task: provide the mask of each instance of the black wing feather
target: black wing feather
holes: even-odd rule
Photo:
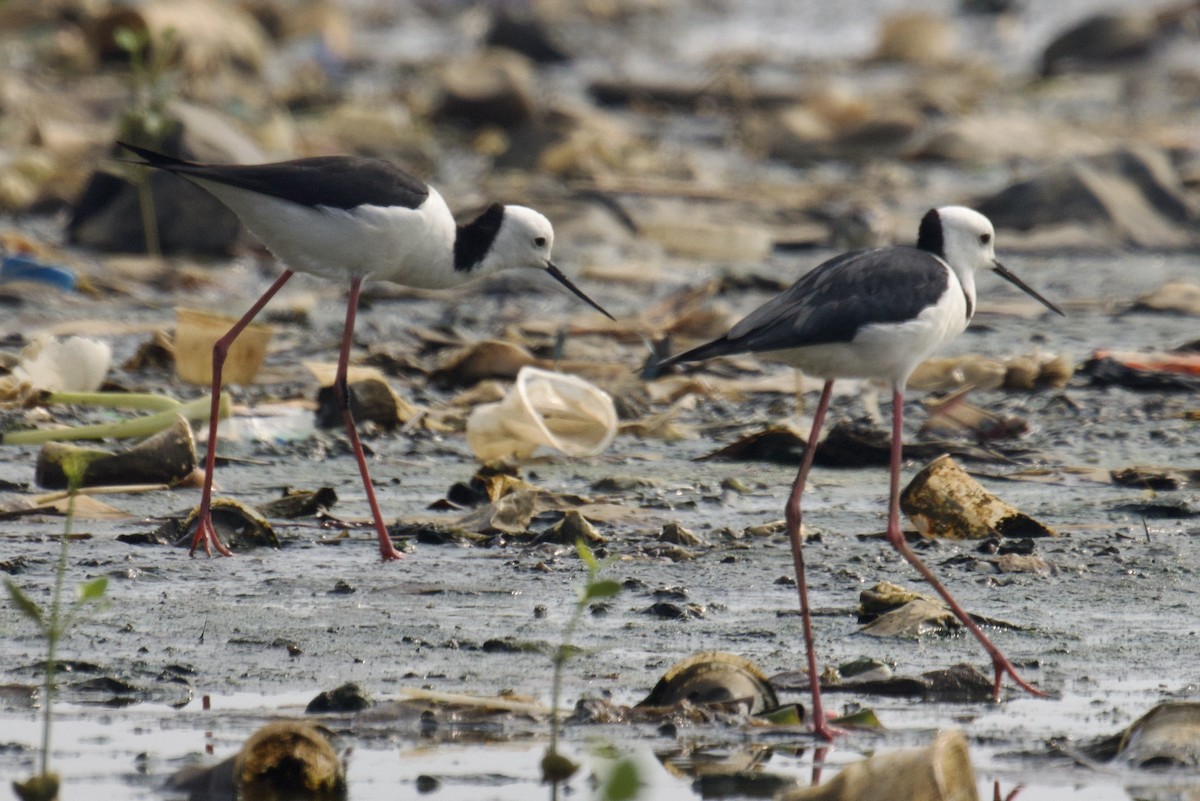
[[[700,360],[720,355],[777,350],[852,341],[860,329],[871,324],[899,323],[917,316],[925,308],[937,302],[948,286],[948,269],[938,258],[927,252],[906,246],[849,252],[826,261],[802,277],[788,289],[747,316],[722,337],[671,358],[663,364]]]
[[[378,159],[353,156],[325,156],[258,165],[222,165],[194,163],[124,143],[119,144],[144,159],[147,165],[187,177],[193,177],[227,185],[290,201],[300,205],[350,209],[363,205],[396,206],[412,209],[418,208],[428,196],[430,190],[426,184],[390,162]]]

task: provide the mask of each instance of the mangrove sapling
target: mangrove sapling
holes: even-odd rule
[[[119,125],[118,141],[130,141],[161,150],[164,143],[176,134],[181,124],[168,110],[176,92],[176,82],[170,69],[171,59],[176,49],[177,31],[173,28],[164,29],[157,42],[153,41],[149,31],[120,26],[114,32],[114,43],[128,54],[130,60],[131,104],[122,116]],[[126,171],[127,178],[137,187],[147,254],[155,258],[162,255],[157,219],[148,174],[143,170]]]
[[[595,601],[616,596],[622,588],[617,581],[599,578],[600,572],[611,562],[610,558],[600,562],[582,538],[576,540],[576,549],[587,571],[586,581],[579,589],[577,601],[563,632],[563,640],[552,656],[554,668],[551,710],[551,740],[541,762],[543,781],[552,784],[552,799],[557,799],[558,785],[572,776],[578,769],[578,765],[558,752],[559,710],[563,672],[566,662],[581,650],[573,645],[573,637],[587,607]],[[638,795],[643,784],[636,762],[628,758],[620,758],[613,763],[598,784],[594,798],[600,801],[628,801]]]
[[[562,642],[552,654],[553,670],[550,743],[541,763],[543,781],[556,784],[567,779],[578,769],[578,765],[558,752],[558,739],[560,722],[559,709],[563,671],[565,664],[578,650],[572,643],[574,633],[587,607],[595,601],[616,596],[622,587],[617,581],[599,578],[599,573],[609,562],[601,563],[582,539],[577,539],[576,549],[587,571],[585,582],[578,590],[578,597],[571,615],[564,629]]]
[[[67,568],[67,555],[73,520],[75,500],[86,464],[83,460],[68,460],[63,464],[69,480],[69,499],[52,594],[48,609],[44,609],[35,602],[10,579],[5,579],[5,586],[13,603],[23,615],[33,621],[46,644],[47,652],[44,669],[43,702],[43,723],[40,768],[38,773],[25,782],[13,782],[13,790],[22,801],[51,801],[58,797],[59,777],[50,771],[49,758],[57,653],[59,644],[72,626],[84,604],[101,601],[106,590],[107,578],[101,577],[76,586],[76,599],[64,610],[62,597]]]

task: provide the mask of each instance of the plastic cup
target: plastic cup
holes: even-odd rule
[[[490,462],[512,457],[526,458],[540,447],[547,447],[571,456],[592,456],[603,452],[611,443],[617,429],[617,417],[613,401],[607,393],[579,377],[526,366],[520,370],[512,388],[501,402],[478,405],[467,418],[466,433],[468,444],[481,461]]]
[[[176,327],[174,341],[176,373],[181,380],[192,384],[211,385],[213,347],[217,340],[228,332],[237,321],[237,319],[214,313],[180,307],[176,309]],[[252,323],[243,330],[230,347],[222,372],[222,384],[247,384],[253,382],[262,366],[273,329],[267,324]]]
[[[781,797],[782,801],[878,801],[882,799],[904,799],[908,801],[978,801],[978,791],[965,735],[959,730],[941,731],[927,747],[883,752],[864,760],[847,764],[836,776],[821,785],[789,791]]]

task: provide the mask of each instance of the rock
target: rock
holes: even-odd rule
[[[887,581],[880,581],[871,587],[860,591],[860,605],[858,611],[860,622],[866,622],[874,619],[888,612],[899,608],[913,601],[921,600],[934,604],[941,603],[935,597],[919,593]]]
[[[670,253],[692,259],[717,262],[750,263],[762,262],[770,255],[773,245],[772,231],[765,226],[747,221],[724,221],[696,219],[671,219],[659,218],[646,221],[642,227],[642,234],[660,244]]]
[[[1183,280],[1171,280],[1149,293],[1136,299],[1133,310],[1174,313],[1186,315],[1200,315],[1200,284]]]
[[[669,668],[647,697],[638,703],[636,707],[652,707],[671,706],[685,701],[694,704],[741,704],[751,714],[758,714],[776,709],[779,705],[776,693],[769,681],[753,663],[739,655],[721,652],[703,652],[683,660]]]
[[[203,190],[169,173],[156,172],[147,177],[154,202],[160,245],[164,254],[173,255],[185,253],[212,256],[229,256],[241,230],[239,219],[215,198]],[[146,252],[145,232],[137,192],[127,181],[107,173],[96,172],[75,203],[67,227],[67,235],[70,242],[104,252]],[[196,220],[203,220],[205,224],[197,225]]]
[[[958,702],[962,703],[983,702],[992,700],[994,688],[992,680],[971,663],[960,663],[943,670],[928,671],[922,674],[921,679],[928,684],[924,698],[944,702]]]
[[[196,454],[191,425],[181,416],[177,416],[174,423],[168,428],[123,451],[116,453],[98,449],[81,447],[61,442],[47,442],[39,453],[35,470],[35,482],[41,487],[55,489],[68,487],[69,480],[65,471],[68,462],[86,463],[78,486],[85,487],[108,485],[162,484],[174,485],[190,476],[196,467]]]
[[[924,536],[957,539],[983,539],[993,535],[1005,537],[1031,537],[1058,536],[1053,530],[990,493],[971,477],[947,454],[935,459],[919,472],[900,494],[900,507]]]
[[[211,507],[212,522],[220,539],[232,550],[239,551],[262,547],[280,548],[280,543],[269,521],[256,509],[231,498],[219,498],[213,500]],[[184,520],[181,527],[183,535],[175,543],[177,547],[188,547],[192,541],[198,521],[199,507],[195,507]]]
[[[387,381],[377,378],[349,382],[350,410],[357,423],[372,421],[386,431],[391,431],[404,424],[416,416],[417,410],[412,404],[397,394]],[[320,428],[335,428],[343,425],[343,412],[337,401],[336,389],[331,385],[320,387],[317,394],[316,426]]]
[[[937,14],[925,12],[903,12],[888,16],[883,20],[875,53],[877,59],[926,66],[947,63],[953,56],[957,45],[951,23],[944,17]]]
[[[147,50],[166,47],[170,55],[157,56],[183,72],[188,79],[212,77],[215,72],[236,67],[239,71],[259,73],[266,59],[268,50],[266,33],[254,16],[237,6],[215,5],[205,0],[154,0],[136,5],[117,5],[94,19],[87,29],[89,46],[101,61],[129,60],[129,53],[119,44],[117,33],[122,28],[148,38]]]
[[[486,45],[512,50],[540,64],[562,63],[570,60],[570,56],[555,44],[550,33],[538,19],[529,17],[519,17],[501,8],[497,13],[485,38]]]
[[[173,174],[128,166],[118,174],[100,170],[92,174],[73,206],[66,230],[69,242],[105,252],[146,252],[146,240],[138,189],[130,180],[147,180],[153,198],[159,243],[164,255],[187,254],[217,256],[229,256],[240,236],[241,224],[235,214],[208,192]],[[257,147],[225,120],[217,115],[183,103],[171,103],[166,114],[177,124],[163,140],[154,144],[158,150],[172,156],[203,161],[252,163],[265,160]],[[129,154],[114,147],[112,155],[126,159]],[[138,178],[134,170],[140,170],[146,174]]]
[[[181,770],[168,779],[167,788],[175,792],[188,793],[191,798],[279,798],[338,799],[346,797],[344,768],[335,750],[321,731],[307,722],[283,720],[267,724],[249,736],[239,753],[213,766],[191,766]]]
[[[1125,729],[1112,735],[1081,746],[1080,750],[1088,759],[1106,762],[1118,760],[1133,768],[1162,770],[1170,768],[1193,772],[1200,763],[1200,704],[1189,701],[1171,701],[1155,706]]]
[[[593,525],[585,517],[575,510],[566,510],[563,514],[562,518],[537,536],[536,541],[540,543],[549,542],[567,545],[574,545],[577,541],[582,540],[590,545],[606,543],[607,539],[598,533]]]
[[[708,544],[700,536],[675,522],[664,524],[658,540],[670,544],[693,547],[702,546]]]
[[[959,628],[960,624],[950,610],[943,604],[930,601],[922,598],[918,598],[881,615],[860,629],[861,633],[878,637],[896,637],[917,638],[923,635],[933,633],[942,633]]]
[[[1117,757],[1132,766],[1145,769],[1171,767],[1193,770],[1200,765],[1200,704],[1192,702],[1170,702],[1161,704],[1153,708],[1129,727]]]
[[[1193,246],[1198,242],[1194,229],[1200,213],[1195,202],[1184,193],[1178,177],[1165,154],[1149,148],[1135,147],[1099,156],[1081,158],[1046,170],[1034,178],[1012,185],[974,207],[991,219],[997,228],[1013,228],[1023,231],[1075,224],[1084,227],[1084,244],[1094,248],[1128,246],[1161,249],[1175,249]]]
[[[832,158],[863,159],[902,155],[913,147],[924,124],[924,119],[918,111],[907,107],[902,98],[876,98],[871,101],[830,92],[815,96],[806,104],[752,117],[747,123],[745,136],[770,157],[801,164]]]
[[[368,708],[371,704],[370,698],[360,686],[354,683],[346,683],[332,690],[322,691],[310,701],[305,710],[307,714],[350,712],[356,712]]]
[[[1052,567],[1040,556],[1034,554],[1026,555],[1013,553],[1001,554],[995,559],[990,562],[999,573],[1007,574],[1016,573],[1030,573],[1042,576],[1050,576],[1053,571]]]
[[[473,128],[491,126],[514,128],[529,121],[534,115],[536,107],[533,88],[533,69],[530,60],[511,50],[493,49],[478,55],[451,63],[445,68],[441,77],[441,99],[434,113],[437,118],[459,122]]]
[[[1159,35],[1159,28],[1153,15],[1143,12],[1100,14],[1089,17],[1058,35],[1044,50],[1041,61],[1041,75],[1048,76],[1059,74],[1072,67],[1110,65],[1139,58],[1149,53]]]

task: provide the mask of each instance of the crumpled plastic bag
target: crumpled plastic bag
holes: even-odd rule
[[[98,390],[103,383],[111,363],[112,353],[109,345],[96,339],[74,336],[61,340],[47,336],[38,336],[22,350],[19,364],[13,368],[12,375],[20,384],[28,384],[39,390],[65,392],[92,392]]]

